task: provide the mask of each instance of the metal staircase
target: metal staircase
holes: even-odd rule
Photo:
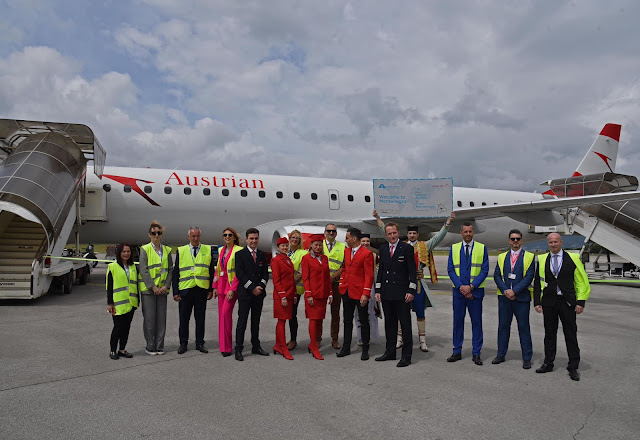
[[[0,237],[0,297],[24,297],[30,295],[31,285],[32,267],[35,253],[46,241],[46,236],[41,225],[29,221],[9,212],[1,212],[0,216],[7,217],[12,217]]]

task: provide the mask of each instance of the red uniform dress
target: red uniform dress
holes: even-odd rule
[[[272,278],[274,289],[273,295],[274,301],[274,318],[287,320],[292,318],[293,301],[296,294],[296,288],[294,278],[294,268],[289,256],[282,254],[278,254],[271,260]],[[287,306],[283,308],[281,299],[286,297],[287,301]]]
[[[302,258],[301,265],[302,279],[305,292],[305,314],[308,319],[322,320],[325,318],[327,301],[331,293],[331,287],[330,274],[327,255],[320,255],[321,262],[309,253]],[[306,299],[312,296],[315,304],[311,307]]]

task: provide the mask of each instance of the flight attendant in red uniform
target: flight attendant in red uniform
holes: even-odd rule
[[[287,254],[289,249],[289,243],[287,237],[280,237],[277,241],[277,246],[279,253],[271,261],[272,278],[274,289],[273,293],[274,303],[274,318],[278,319],[276,330],[276,342],[273,348],[274,354],[279,353],[289,360],[294,360],[288,349],[285,334],[285,328],[286,320],[290,320],[292,316],[293,303],[297,301],[297,297],[294,276],[294,266]]]
[[[310,342],[308,349],[316,359],[324,360],[319,351],[317,342],[322,328],[322,322],[325,317],[327,304],[331,304],[333,299],[332,294],[331,281],[328,260],[327,256],[323,255],[323,246],[324,236],[320,234],[310,236],[311,242],[309,253],[302,258],[301,266],[302,278],[305,294],[305,308],[306,316],[309,320],[309,326]]]

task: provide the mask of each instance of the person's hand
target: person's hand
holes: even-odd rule
[[[506,289],[504,293],[505,297],[506,297],[510,300],[515,300],[515,292],[511,289]]]
[[[294,282],[297,284],[302,278],[302,276],[300,272],[295,272],[294,277]]]
[[[541,313],[542,311],[542,306],[540,305],[538,305],[534,307],[536,311],[536,312]]]
[[[294,296],[293,303],[296,304],[298,303],[298,296],[297,294]]]
[[[214,288],[213,291],[213,298],[216,298],[216,300],[218,296],[218,292],[217,288]]]
[[[108,304],[107,306],[107,310],[109,314],[114,315],[116,314],[115,306],[112,304]]]
[[[461,285],[463,286],[460,286],[459,290],[463,296],[468,297],[471,291],[470,286],[466,285]]]
[[[209,291],[207,296],[207,300],[211,300],[212,299],[214,294],[213,291]]]
[[[227,301],[231,301],[234,297],[235,293],[235,291],[231,290],[229,290],[226,295],[226,297]]]
[[[361,297],[360,301],[360,305],[363,307],[365,307],[367,304],[369,300],[369,297],[363,294]]]
[[[410,303],[414,299],[414,295],[409,293],[407,293],[405,297],[405,301],[406,303]]]
[[[162,286],[160,289],[160,293],[158,294],[162,295],[166,294],[167,290],[167,286]]]
[[[285,297],[281,299],[281,303],[283,307],[287,307],[288,303],[287,298]]]
[[[313,297],[308,297],[307,300],[307,304],[308,302],[309,306],[313,307],[314,306],[314,302]]]
[[[576,305],[575,310],[576,314],[580,314],[584,311],[584,307],[579,305]]]
[[[152,288],[153,294],[155,295],[159,295],[160,293],[160,289],[156,286],[154,285]]]
[[[331,305],[333,301],[333,295],[330,295],[328,298],[328,304]]]
[[[257,296],[261,294],[262,292],[262,288],[261,286],[257,286],[253,289],[252,294],[255,296]]]
[[[374,209],[372,213],[373,217],[377,219],[379,219],[380,216],[379,215],[377,211],[377,210]]]
[[[452,211],[449,217],[446,222],[447,225],[450,225],[451,223],[455,218],[455,213],[456,212]]]
[[[377,293],[376,292],[375,297],[376,302],[381,302],[381,294]]]
[[[178,294],[174,294],[173,297],[174,301],[179,302],[181,299],[180,295]]]

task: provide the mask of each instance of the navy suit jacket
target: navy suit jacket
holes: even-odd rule
[[[484,297],[484,288],[479,288],[486,278],[489,271],[489,263],[487,249],[485,245],[483,259],[480,274],[472,280],[470,275],[471,267],[471,253],[468,259],[465,253],[464,242],[460,250],[460,277],[455,272],[452,256],[452,247],[450,250],[448,262],[448,273],[452,283],[453,283],[453,294],[463,298],[464,297],[459,290],[460,286],[473,284],[475,288],[472,291],[473,297],[480,298]],[[474,241],[474,246],[478,243]]]
[[[239,279],[238,292],[238,300],[248,299],[254,296],[252,292],[256,286],[262,286],[264,290],[258,298],[266,296],[266,286],[269,278],[268,267],[265,253],[260,250],[256,250],[256,261],[254,262],[251,252],[248,246],[235,253],[235,259],[236,275]]]
[[[504,261],[504,274],[501,273],[499,264],[496,264],[494,275],[494,280],[499,290],[504,294],[504,291],[510,289],[515,292],[515,300],[521,302],[527,302],[531,301],[531,294],[529,290],[535,274],[535,261],[530,265],[525,275],[524,272],[524,257],[525,251],[522,250],[516,262],[513,272],[517,278],[509,280],[508,276],[511,271],[511,251],[507,252]]]
[[[415,295],[416,291],[417,275],[414,253],[414,248],[409,244],[398,241],[392,257],[390,255],[389,243],[382,245],[379,250],[380,258],[380,263],[376,283],[376,293],[381,294],[381,300],[404,301],[407,293]]]

